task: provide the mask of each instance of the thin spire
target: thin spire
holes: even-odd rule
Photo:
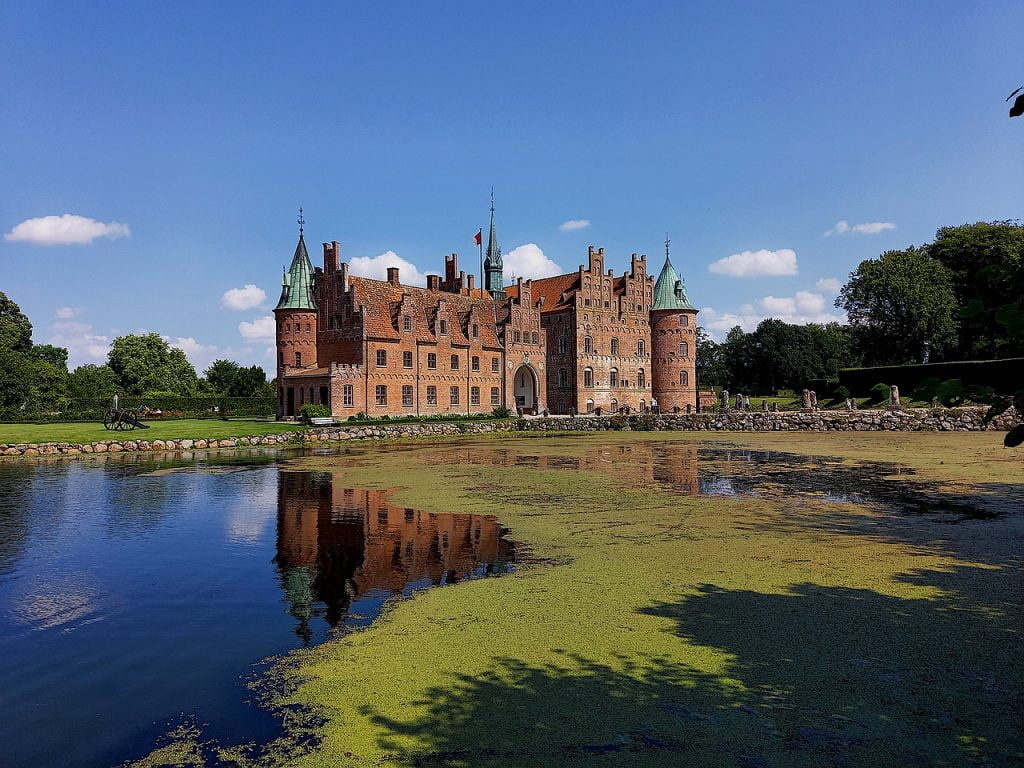
[[[670,245],[671,241],[668,233],[666,231],[665,246],[666,259],[668,262],[670,255]]]
[[[299,211],[299,215],[297,221],[299,225],[299,230],[300,238],[303,237],[304,227],[305,222],[303,213],[303,209],[300,205]]]

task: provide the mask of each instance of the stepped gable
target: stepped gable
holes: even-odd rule
[[[449,318],[448,337],[453,344],[470,345],[471,341],[467,334],[470,315],[475,307],[480,333],[478,341],[483,347],[500,348],[495,321],[494,303],[484,290],[480,297],[433,291],[426,288],[406,286],[352,275],[349,279],[356,303],[365,307],[364,322],[367,335],[374,338],[397,340],[403,338],[399,327],[402,306],[410,307],[409,315],[413,318],[413,332],[417,339],[437,340],[437,317],[440,302],[444,303]]]
[[[534,308],[538,307],[541,313],[556,311],[573,306],[572,293],[579,288],[578,281],[579,277],[578,273],[569,273],[548,278],[534,279],[530,281]],[[518,298],[519,292],[519,285],[513,285],[505,288],[506,297]],[[562,299],[563,294],[567,294],[565,302]]]

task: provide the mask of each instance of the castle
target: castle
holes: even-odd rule
[[[629,271],[618,277],[605,268],[604,248],[589,248],[588,263],[572,273],[504,285],[502,255],[497,238],[492,205],[482,288],[475,286],[474,276],[459,270],[456,253],[445,258],[445,276],[428,275],[426,288],[402,285],[398,268],[388,268],[386,281],[351,275],[336,241],[323,244],[323,267],[312,268],[302,230],[274,312],[276,324],[278,418],[295,418],[306,404],[326,404],[340,420],[361,412],[373,417],[385,415],[482,414],[501,407],[527,414],[644,411],[655,405],[663,411],[696,409],[696,311],[667,255],[656,282],[647,271],[646,256],[632,255]]]

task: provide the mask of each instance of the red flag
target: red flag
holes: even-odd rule
[[[474,236],[474,240],[476,245],[482,245],[482,227]]]

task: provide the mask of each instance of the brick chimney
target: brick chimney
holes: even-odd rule
[[[435,274],[427,275],[427,287],[430,291],[435,292],[439,291],[440,276]]]
[[[387,270],[387,282],[391,284],[396,286],[400,285],[399,278],[399,267],[388,267]]]

